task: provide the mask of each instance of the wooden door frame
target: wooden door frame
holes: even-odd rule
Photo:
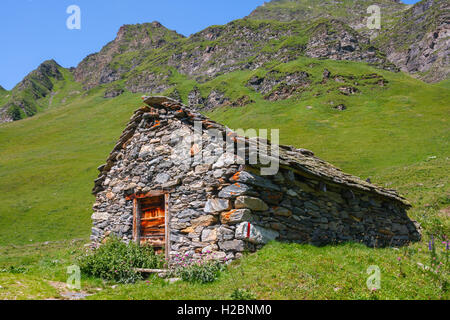
[[[133,239],[139,247],[141,245],[140,242],[141,237],[140,232],[140,224],[141,212],[140,208],[139,199],[151,198],[156,197],[164,197],[165,224],[165,249],[164,247],[165,254],[165,258],[169,260],[170,242],[169,221],[170,217],[169,208],[169,202],[170,196],[168,192],[162,191],[152,191],[145,194],[135,194],[127,197],[127,200],[133,200]]]

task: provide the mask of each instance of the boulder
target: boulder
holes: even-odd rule
[[[195,229],[196,228],[200,226],[206,227],[217,223],[218,219],[215,217],[211,215],[204,215],[192,220],[191,223],[191,227]]]
[[[169,181],[170,177],[170,175],[166,173],[161,173],[157,175],[155,179],[155,183],[162,184],[164,184]]]
[[[289,210],[289,209],[282,207],[278,207],[274,208],[274,215],[279,216],[288,217],[292,216],[292,211]]]
[[[267,204],[265,202],[258,198],[246,196],[241,196],[236,199],[235,206],[235,208],[240,209],[246,208],[250,209],[254,211],[267,211],[269,208]]]
[[[201,240],[203,242],[213,242],[217,240],[217,230],[215,229],[205,229],[202,231]]]
[[[249,186],[246,185],[241,183],[236,183],[234,184],[226,187],[219,192],[219,197],[224,198],[231,198],[240,196],[245,194],[250,190]]]
[[[279,237],[279,233],[273,230],[271,230],[258,226],[256,226],[248,222],[243,222],[236,227],[235,236],[236,239],[243,240],[256,244],[265,244]],[[250,232],[247,230],[250,226]]]
[[[271,191],[262,191],[261,194],[261,199],[265,201],[266,203],[274,205],[277,205],[282,201],[283,197],[283,193],[279,192]]]
[[[94,220],[107,220],[111,217],[110,216],[108,213],[104,212],[96,212],[92,214],[91,219]]]
[[[221,223],[223,224],[227,224],[231,225],[239,223],[243,221],[249,221],[253,220],[253,217],[251,213],[251,210],[247,209],[235,209],[221,214]]]
[[[214,199],[209,199],[206,203],[204,208],[204,212],[209,213],[213,213],[225,211],[230,209],[231,207],[230,201],[225,199],[220,199],[216,198]]]
[[[265,189],[273,190],[275,191],[279,191],[280,189],[277,185],[273,184],[269,179],[256,175],[246,171],[240,171],[242,172],[238,172],[230,178],[230,181],[235,182],[239,182],[259,187]]]
[[[228,251],[240,251],[238,252],[244,251],[245,247],[244,241],[240,240],[233,240],[229,241],[226,241],[219,243],[219,246],[221,250]]]

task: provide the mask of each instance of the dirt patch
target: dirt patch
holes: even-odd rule
[[[450,206],[446,208],[440,210],[440,213],[447,217],[450,217]]]
[[[85,298],[88,296],[93,295],[88,293],[81,290],[77,291],[73,291],[68,289],[66,283],[62,282],[48,281],[49,284],[56,289],[61,297],[66,300],[80,300]]]

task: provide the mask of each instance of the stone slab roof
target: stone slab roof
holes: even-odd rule
[[[362,192],[375,194],[381,197],[396,201],[407,207],[412,206],[405,198],[398,194],[396,190],[383,188],[363,180],[358,177],[346,173],[329,163],[315,156],[313,152],[305,149],[301,149],[291,146],[279,145],[279,159],[280,167],[293,170],[300,174],[323,181],[330,184],[343,185],[351,189]],[[158,108],[163,108],[174,111],[176,116],[181,119],[186,119],[191,122],[198,121],[202,121],[203,125],[206,129],[212,128],[221,130],[229,136],[232,131],[228,128],[204,116],[198,112],[189,108],[180,102],[167,97],[159,96],[146,96],[141,99],[150,107],[143,107],[137,110],[134,114],[105,165],[99,167],[100,174],[93,192],[94,194],[100,191],[98,187],[104,180],[108,171],[112,167],[116,153],[126,141],[132,137],[144,114],[151,114],[151,107]],[[235,139],[245,142],[249,146],[259,147],[260,138],[250,138],[234,135]],[[270,148],[270,141],[264,140]]]

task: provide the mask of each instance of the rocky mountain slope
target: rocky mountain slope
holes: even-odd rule
[[[392,22],[398,16],[409,6],[404,4],[399,0],[323,0],[319,1],[313,0],[273,0],[254,10],[247,18],[258,20],[274,20],[287,22],[292,21],[312,21],[320,18],[337,19],[343,21],[353,29],[367,33],[371,32],[367,28],[367,8],[372,5],[376,5],[380,7],[383,18],[383,22],[382,27],[387,28]]]
[[[55,83],[68,87],[80,86],[80,90],[72,90],[80,95],[97,88],[104,90],[104,98],[114,98],[128,91],[133,93],[160,94],[164,92],[193,105],[205,104],[207,110],[224,104],[239,105],[251,103],[251,99],[244,96],[238,101],[231,101],[220,88],[210,88],[202,92],[197,88],[203,84],[235,71],[268,68],[303,57],[323,59],[356,61],[394,72],[400,69],[430,82],[435,82],[448,78],[449,53],[448,4],[443,0],[424,0],[413,6],[408,6],[396,0],[327,0],[323,1],[303,0],[274,0],[258,8],[247,17],[221,26],[211,26],[187,38],[155,22],[121,27],[115,39],[109,43],[99,52],[88,56],[76,68],[68,69],[61,68],[55,61],[45,62],[13,89],[8,99],[0,99],[0,122],[12,121],[31,116],[47,106],[49,98],[59,93],[53,87]],[[366,27],[367,7],[373,4],[379,5],[382,10],[382,29],[377,32]],[[186,91],[186,86],[188,93],[180,97],[180,91]],[[296,86],[302,85],[302,79]]]
[[[311,0],[273,0],[252,12],[248,17],[252,19],[267,19],[281,21],[309,21],[324,17],[338,19],[359,33],[372,38],[372,44],[378,47],[387,54],[388,60],[394,64],[403,71],[410,73],[427,82],[436,82],[447,79],[449,75],[450,36],[450,6],[448,0],[423,0],[412,6],[403,4],[400,0],[360,0],[356,1],[334,0],[315,1]],[[380,6],[381,12],[381,31],[370,30],[366,27],[368,14],[366,9],[372,4]]]
[[[418,3],[406,11],[401,17],[393,26],[393,32],[383,32],[375,41],[387,54],[389,60],[391,61],[403,71],[415,75],[428,82],[435,82],[450,78],[450,3],[446,0],[425,0]]]
[[[115,39],[109,43],[98,53],[90,55],[83,60],[74,71],[75,80],[81,82],[87,90],[98,85],[115,81],[120,79],[122,75],[140,64],[156,50],[170,44],[173,51],[176,41],[185,37],[164,27],[158,22],[133,25],[125,25],[121,27]]]
[[[62,73],[62,67],[53,60],[49,60],[44,62],[35,70],[29,74],[18,84],[14,87],[10,93],[7,101],[4,105],[0,107],[0,122],[7,122],[22,119],[22,118],[32,116],[37,113],[41,106],[39,100],[48,96],[52,91],[54,87],[54,82],[59,81],[63,81],[64,77]]]

